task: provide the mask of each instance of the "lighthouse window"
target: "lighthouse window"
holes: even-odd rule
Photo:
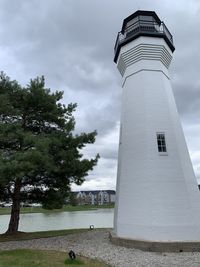
[[[157,133],[157,138],[158,152],[167,152],[166,146],[165,135],[164,133]]]
[[[120,124],[120,131],[119,142],[120,146],[122,142],[122,124]]]

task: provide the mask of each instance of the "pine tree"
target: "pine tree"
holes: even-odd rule
[[[60,207],[64,202],[70,191],[71,184],[75,183],[79,185],[83,183],[84,179],[97,163],[99,155],[92,159],[88,159],[84,158],[80,151],[87,145],[95,142],[96,131],[90,133],[74,134],[75,120],[72,114],[75,110],[77,105],[75,104],[64,105],[60,102],[63,96],[63,92],[56,91],[55,93],[51,93],[50,89],[46,89],[44,77],[33,79],[25,88],[19,85],[18,81],[13,81],[1,72],[0,79],[0,179],[0,200],[12,199],[12,205],[10,221],[7,233],[12,234],[18,231],[20,208],[20,202],[25,201],[37,201],[48,207],[56,205]]]

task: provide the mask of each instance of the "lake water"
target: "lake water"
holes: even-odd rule
[[[20,219],[19,231],[29,232],[40,231],[56,230],[65,229],[88,228],[92,225],[96,228],[113,228],[113,221],[114,209],[96,209],[98,210],[81,211],[69,212],[47,213],[39,213],[21,214]],[[0,215],[0,233],[4,233],[7,229],[9,221],[10,215]]]

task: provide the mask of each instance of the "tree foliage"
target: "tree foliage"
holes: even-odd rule
[[[41,202],[45,207],[52,206],[56,203],[60,206],[70,190],[71,183],[75,183],[79,185],[83,183],[84,179],[97,163],[98,155],[92,159],[83,158],[81,151],[87,144],[91,144],[95,142],[96,132],[78,134],[74,135],[75,121],[73,114],[77,105],[72,103],[67,106],[60,104],[64,93],[59,91],[51,93],[50,89],[46,89],[44,77],[33,79],[25,88],[19,85],[17,81],[13,81],[1,72],[0,79],[0,182],[0,199],[4,200],[8,198],[12,199],[13,204],[12,208],[11,219],[8,232],[15,232],[18,228],[18,224],[14,226],[13,221],[19,221],[19,211],[20,202],[25,200]]]

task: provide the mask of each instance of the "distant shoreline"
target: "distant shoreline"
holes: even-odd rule
[[[56,209],[48,210],[44,209],[41,207],[23,207],[22,206],[20,214],[33,213],[47,213],[64,212],[82,211],[101,209],[110,208],[114,208],[114,204],[109,204],[105,205],[79,205],[75,206],[67,205],[62,207],[64,208],[60,209]],[[11,208],[7,207],[2,207],[4,208],[0,208],[0,216],[3,215],[9,215],[11,211]]]

